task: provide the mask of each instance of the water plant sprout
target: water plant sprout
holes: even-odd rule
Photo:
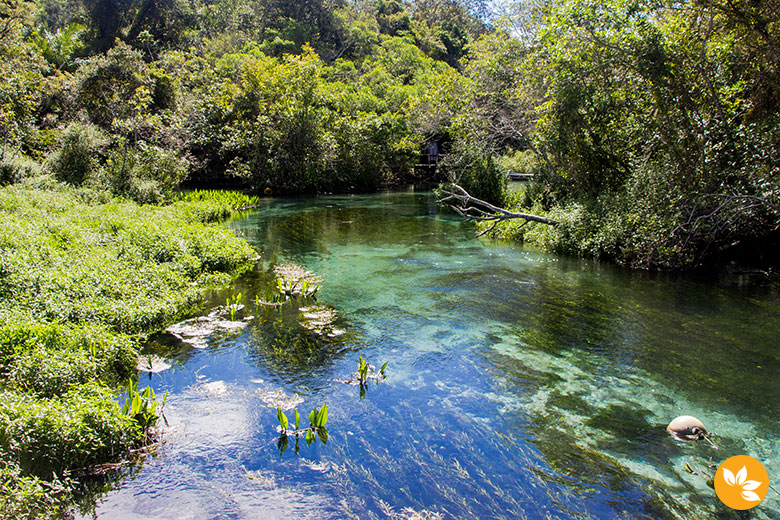
[[[240,291],[238,294],[233,296],[226,299],[226,306],[230,313],[230,317],[231,321],[235,321],[237,313],[243,307],[240,303],[243,295]]]
[[[348,380],[336,380],[345,384],[360,385],[360,398],[364,400],[368,381],[372,380],[378,383],[386,379],[386,369],[390,361],[386,361],[377,372],[375,367],[364,360],[362,356],[359,356],[359,362],[357,370]]]
[[[129,378],[128,385],[128,394],[126,399],[122,408],[122,414],[131,417],[141,429],[143,433],[147,438],[151,437],[151,430],[156,424],[161,417],[167,423],[163,412],[167,398],[168,393],[166,390],[161,403],[156,400],[154,391],[149,385],[140,393],[138,389],[138,383]],[[159,414],[157,409],[159,404]]]
[[[318,437],[324,445],[327,444],[328,436],[328,431],[325,425],[327,423],[328,415],[327,405],[323,404],[321,408],[314,408],[309,415],[310,427],[302,429],[300,427],[300,415],[297,409],[294,410],[294,416],[293,429],[289,430],[290,423],[287,417],[280,407],[277,407],[277,417],[280,427],[280,437],[277,445],[282,455],[289,445],[288,437],[295,436],[295,453],[299,452],[299,440],[302,435],[309,447]]]

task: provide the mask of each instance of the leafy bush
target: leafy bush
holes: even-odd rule
[[[462,141],[458,143],[458,148],[446,158],[442,167],[446,169],[450,181],[458,184],[473,196],[499,206],[503,203],[506,191],[506,177],[500,170],[491,154],[474,147]]]
[[[509,154],[499,156],[496,160],[498,167],[502,173],[513,173],[528,174],[532,175],[540,173],[541,167],[538,157],[533,151],[527,149],[525,150],[516,150]]]
[[[43,172],[43,168],[39,163],[28,157],[22,155],[18,152],[12,152],[3,148],[0,152],[0,187],[3,186],[20,182],[25,179],[40,176]]]
[[[38,478],[34,476],[25,475],[19,466],[11,461],[4,460],[5,457],[0,456],[0,481],[4,483],[0,488],[0,512],[3,518],[12,518],[22,520],[37,520],[43,518],[67,518],[66,509],[69,504],[69,488],[57,482],[53,483]]]
[[[104,327],[87,325],[75,327],[58,324],[34,324],[29,323],[7,324],[0,328],[0,341],[4,352],[11,343],[16,353],[11,359],[6,358],[8,378],[17,388],[32,392],[41,397],[49,397],[65,393],[75,386],[98,380],[116,384],[135,373],[137,350],[134,342],[129,337],[112,333]]]
[[[84,468],[96,463],[116,459],[128,448],[139,442],[141,432],[133,426],[132,419],[120,413],[113,391],[97,383],[91,383],[75,387],[61,397],[42,399],[23,393],[7,390],[0,392],[0,451],[9,455],[25,473],[47,479],[68,469]]]
[[[75,122],[67,126],[61,134],[58,147],[49,158],[49,167],[57,179],[76,186],[80,185],[86,180],[94,176],[99,167],[99,155],[107,143],[106,137],[99,128],[93,125]]]
[[[158,203],[173,196],[174,190],[185,177],[188,169],[188,163],[174,151],[161,148],[157,146],[140,143],[136,147],[121,149],[115,149],[110,155],[106,163],[104,173],[109,187],[115,195],[125,196],[141,204]]]

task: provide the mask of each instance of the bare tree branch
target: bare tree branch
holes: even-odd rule
[[[509,211],[472,196],[463,188],[456,184],[452,184],[452,191],[442,190],[446,196],[438,201],[439,203],[450,202],[450,205],[455,212],[468,220],[475,221],[491,221],[495,223],[491,228],[482,234],[493,229],[499,221],[514,219],[523,219],[527,222],[531,221],[554,226],[560,223],[551,219],[530,214]]]

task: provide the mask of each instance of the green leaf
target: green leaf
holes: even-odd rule
[[[381,366],[380,370],[380,374],[384,375],[385,370],[389,363],[389,361],[387,361]]]
[[[309,415],[309,420],[311,424],[311,425],[316,426],[316,418],[318,414],[318,411],[316,407]]]
[[[321,427],[325,425],[327,421],[328,417],[327,405],[325,404],[324,403],[318,414],[316,420],[317,420],[316,425],[317,427]]]
[[[311,445],[311,443],[315,440],[315,436],[312,430],[310,429],[308,429],[306,435],[306,439],[307,445]]]
[[[283,412],[279,406],[277,409],[277,417],[281,426],[283,430],[287,429],[289,423],[287,418],[285,414]]]
[[[284,436],[280,436],[277,446],[280,451],[280,454],[284,454],[284,453],[288,446],[289,442],[287,436],[282,435]]]
[[[317,432],[321,441],[322,441],[323,445],[327,444],[328,437],[328,433],[327,429],[323,426],[323,427],[318,428]]]
[[[294,419],[295,429],[298,430],[299,428],[300,415],[296,408],[294,411]]]

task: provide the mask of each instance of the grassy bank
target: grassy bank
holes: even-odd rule
[[[31,518],[62,517],[78,486],[79,470],[97,464],[118,460],[145,441],[143,429],[130,417],[122,414],[116,399],[122,382],[135,375],[138,337],[160,329],[197,307],[204,287],[228,282],[256,254],[246,243],[214,223],[231,215],[231,199],[202,197],[198,200],[180,200],[165,206],[140,205],[93,191],[50,184],[36,187],[10,186],[0,191],[0,347],[0,518]]]

